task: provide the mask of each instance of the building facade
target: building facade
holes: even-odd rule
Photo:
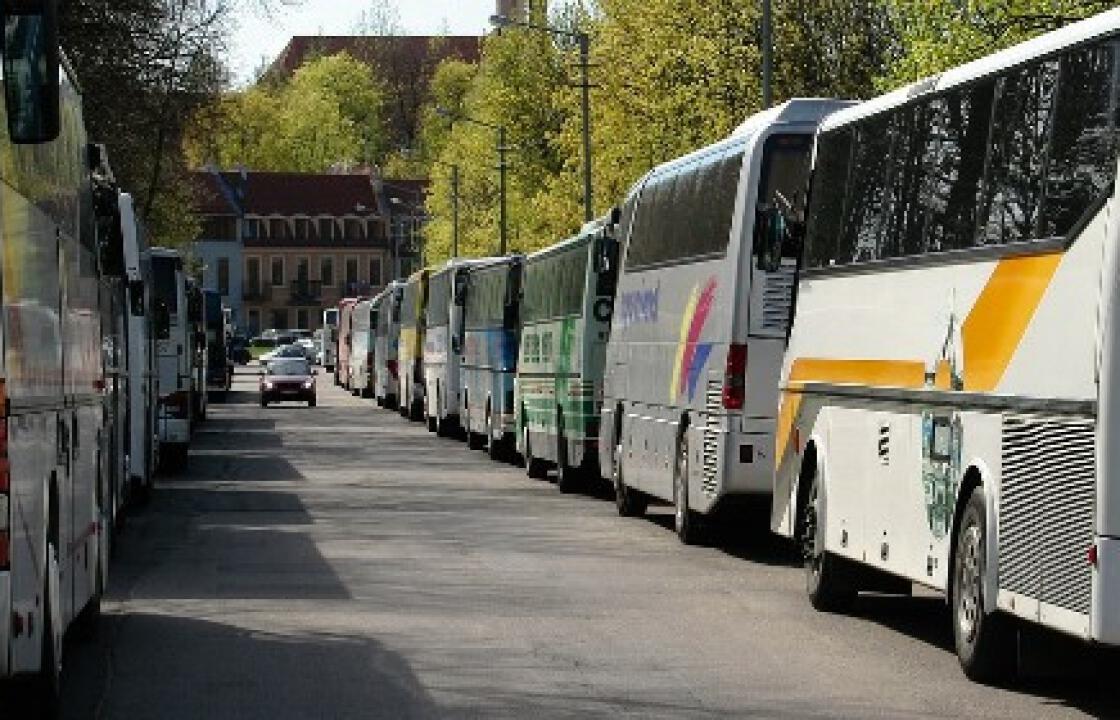
[[[375,294],[392,278],[396,253],[391,234],[393,210],[376,189],[371,174],[315,174],[248,172],[221,175],[237,181],[235,196],[240,199],[240,214],[231,222],[228,213],[218,214],[218,203],[201,204],[203,232],[195,246],[196,255],[203,263],[203,287],[226,290],[239,329],[253,336],[267,329],[319,329],[324,308],[335,305],[342,297]],[[214,188],[214,174],[197,173],[199,183]]]
[[[201,224],[201,232],[193,247],[193,255],[198,264],[202,287],[218,291],[222,297],[223,305],[231,309],[232,320],[236,327],[245,322],[241,303],[242,289],[243,246],[241,241],[243,229],[243,199],[241,195],[242,179],[238,174],[207,171],[194,174],[197,207]]]

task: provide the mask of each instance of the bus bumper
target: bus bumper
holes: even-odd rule
[[[1097,558],[1096,568],[1093,573],[1093,601],[1091,631],[1093,640],[1102,644],[1116,646],[1120,645],[1120,538],[1098,537],[1096,542]]]

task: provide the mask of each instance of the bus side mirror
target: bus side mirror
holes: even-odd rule
[[[773,207],[756,213],[756,243],[757,265],[758,269],[764,272],[775,272],[780,269],[783,249],[789,236],[788,224],[780,208]]]
[[[618,250],[618,243],[616,239],[608,235],[604,234],[598,237],[595,242],[593,261],[593,270],[598,274],[604,274],[610,272],[615,266]]]
[[[11,141],[16,144],[40,144],[58,139],[61,127],[60,88],[60,53],[58,41],[58,23],[57,0],[22,0],[18,2],[4,3],[3,30],[3,80],[6,105],[8,131]]]

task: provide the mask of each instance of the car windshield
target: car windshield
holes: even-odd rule
[[[289,345],[279,349],[277,352],[277,357],[291,357],[295,358],[304,356],[304,351],[302,347],[298,345]]]
[[[268,364],[268,375],[275,375],[302,376],[311,375],[307,361],[298,359],[286,359],[276,360]]]

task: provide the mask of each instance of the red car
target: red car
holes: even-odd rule
[[[270,402],[291,401],[306,402],[310,408],[316,406],[316,395],[315,374],[307,358],[282,357],[269,361],[260,379],[261,407],[267,407]]]

